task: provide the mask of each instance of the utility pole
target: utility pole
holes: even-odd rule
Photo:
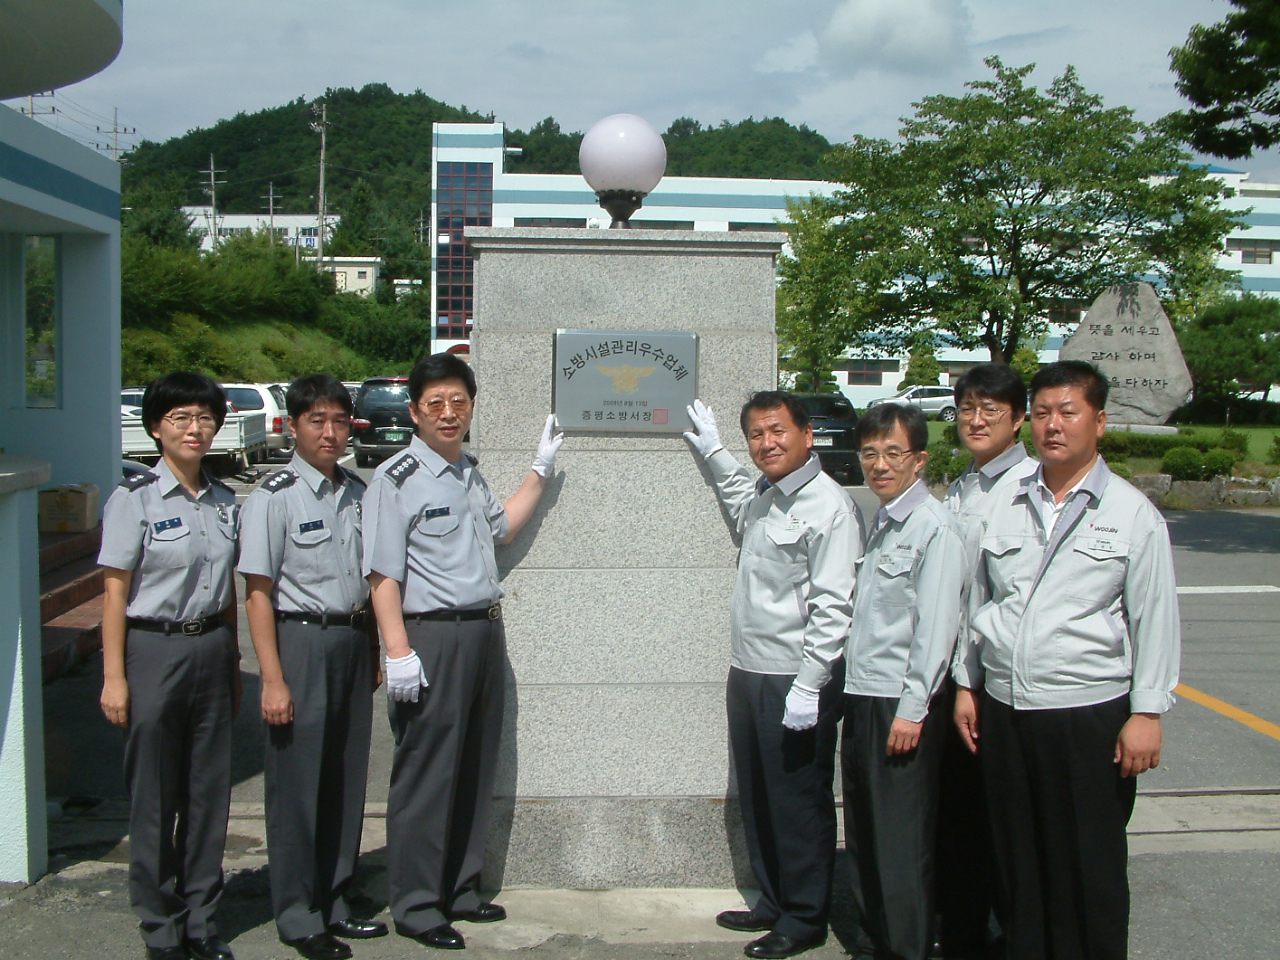
[[[216,185],[225,184],[225,180],[216,179],[217,174],[227,171],[215,169],[214,158],[211,152],[209,160],[209,168],[200,172],[208,175],[208,185],[202,189],[208,195],[210,202],[210,234],[213,253],[217,251],[218,245],[218,224],[216,200]]]
[[[137,127],[129,128],[121,128],[118,122],[118,108],[113,108],[113,118],[112,125],[109,131],[103,131],[99,125],[95,129],[100,133],[106,132],[110,133],[112,138],[111,143],[107,148],[111,154],[113,160],[118,161],[120,149],[118,140],[120,134],[131,135],[136,135],[137,131]]]
[[[321,146],[319,172],[318,205],[317,253],[316,263],[318,272],[323,271],[323,254],[326,226],[326,210],[325,177],[327,133],[327,103],[321,103],[320,108],[320,121],[311,125],[313,130],[321,134]],[[316,109],[313,105],[313,114]]]
[[[418,222],[418,241],[419,245],[424,244],[424,211],[421,207]]]
[[[38,110],[35,106],[35,99],[38,97],[42,98],[54,96],[54,91],[46,91],[28,95],[28,103],[26,109],[20,111],[33,118],[40,115],[52,115],[56,113],[56,107],[51,106],[47,109],[42,109]]]
[[[275,202],[274,187],[273,182],[269,182],[269,194],[261,199],[268,200],[268,206],[271,242],[274,246],[276,236],[274,220],[275,209],[274,211]]]

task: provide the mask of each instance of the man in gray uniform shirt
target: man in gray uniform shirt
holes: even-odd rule
[[[478,888],[486,843],[503,714],[505,645],[494,542],[508,543],[529,519],[554,468],[554,458],[563,439],[549,416],[533,465],[515,494],[504,504],[499,502],[478,472],[475,459],[463,454],[463,440],[471,425],[476,382],[468,364],[444,352],[418,362],[409,377],[410,413],[418,430],[407,451],[377,468],[365,499],[364,573],[369,577],[373,605],[386,647],[387,680],[395,747],[387,814],[389,895],[397,932],[432,948],[463,949],[466,943],[450,921],[492,922],[505,918],[503,907],[481,901]]]
[[[850,497],[822,468],[812,451],[813,433],[806,408],[789,392],[767,391],[754,394],[741,409],[740,422],[753,461],[763,475],[755,480],[722,446],[713,414],[699,400],[688,411],[694,430],[684,435],[710,468],[720,500],[736,524],[742,543],[731,610],[731,663],[726,692],[729,731],[749,858],[762,895],[751,911],[724,911],[716,918],[721,927],[744,932],[770,931],[743,949],[752,958],[786,958],[819,945],[826,939],[836,828],[833,792],[834,760],[844,665],[840,657],[850,621],[855,562],[862,551],[862,519]]]
[[[889,403],[868,409],[858,424],[861,461],[866,482],[881,502],[860,563],[846,658],[844,721],[841,751],[846,843],[852,859],[854,899],[861,923],[855,956],[925,960],[933,943],[934,856],[938,774],[949,718],[938,696],[954,648],[965,571],[963,537],[958,523],[918,476],[927,461],[927,423],[918,407]]]
[[[1082,361],[1061,361],[1039,370],[1030,386],[1032,436],[1042,465],[1035,473],[995,490],[953,671],[958,687],[954,718],[969,748],[979,755],[987,789],[997,861],[1009,906],[1005,933],[1009,960],[1120,960],[1127,956],[1129,908],[1126,826],[1134,805],[1137,775],[1159,764],[1162,739],[1160,716],[1172,706],[1178,677],[1180,628],[1171,545],[1163,517],[1141,492],[1109,471],[1097,448],[1105,429],[1108,384],[1095,367]]]
[[[985,957],[991,948],[990,917],[997,904],[997,878],[984,789],[978,759],[967,749],[954,724],[946,724],[946,741],[939,780],[936,884],[942,953],[945,960],[967,960]],[[1002,482],[1013,482],[1038,468],[1018,438],[1026,417],[1026,388],[1021,375],[1005,364],[980,364],[965,372],[955,383],[958,437],[974,458],[966,469],[950,486],[944,502],[964,527],[966,574],[962,605],[967,594],[994,489]],[[939,706],[948,717],[954,709],[955,683],[949,676],[944,683],[945,701]]]
[[[379,650],[367,605],[368,583],[361,575],[361,505],[366,483],[340,465],[351,431],[352,401],[348,390],[333,376],[315,375],[294,380],[286,394],[289,429],[296,439],[296,451],[288,467],[272,475],[246,500],[242,516],[239,571],[247,578],[246,612],[262,676],[262,716],[268,724],[264,771],[267,837],[273,908],[280,939],[310,960],[343,960],[353,953],[336,935],[365,939],[387,934],[386,924],[352,917],[345,896],[355,870],[362,829],[372,717],[372,691],[380,680]]]

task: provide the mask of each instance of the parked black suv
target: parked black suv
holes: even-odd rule
[[[814,434],[814,448],[826,472],[850,485],[860,485],[864,480],[858,453],[856,429],[858,419],[852,404],[842,394],[796,394],[810,413]]]
[[[363,467],[372,465],[374,458],[386,458],[400,451],[409,444],[415,432],[415,427],[409,412],[408,378],[401,376],[369,378],[360,385],[356,395],[354,417],[352,423],[352,439],[357,465]]]

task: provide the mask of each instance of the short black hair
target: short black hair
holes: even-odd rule
[[[986,399],[1007,404],[1011,407],[1014,419],[1025,417],[1027,409],[1027,391],[1022,377],[1007,364],[999,363],[983,363],[968,369],[954,384],[954,394],[957,405],[961,405],[967,397]]]
[[[1030,385],[1030,398],[1033,404],[1037,394],[1043,390],[1064,387],[1078,387],[1082,389],[1086,400],[1095,411],[1101,411],[1105,409],[1109,391],[1109,383],[1095,364],[1081,360],[1061,360],[1043,367],[1033,378]]]
[[[204,406],[214,418],[217,428],[221,429],[227,413],[227,397],[221,386],[210,377],[190,371],[176,371],[157,377],[146,386],[142,400],[142,414],[143,422],[149,434],[158,431],[158,424],[169,412],[179,407],[193,405]],[[157,449],[162,450],[159,439],[155,438]]]
[[[408,387],[410,399],[413,403],[417,403],[426,387],[433,382],[450,378],[457,378],[463,380],[470,397],[474,399],[477,392],[475,376],[471,366],[453,353],[441,352],[422,359],[413,368],[409,377]]]
[[[353,415],[354,405],[349,391],[340,380],[330,374],[314,374],[295,379],[289,385],[286,392],[286,407],[288,415],[295,420],[311,410],[318,404],[331,402],[338,405],[348,416]]]
[[[740,412],[740,426],[745,437],[747,433],[748,414],[752,411],[766,411],[786,407],[795,425],[803,431],[810,423],[810,417],[807,407],[792,392],[780,390],[754,392],[744,404]]]
[[[892,432],[898,424],[902,425],[907,435],[912,452],[924,451],[928,444],[928,425],[923,411],[915,405],[885,402],[870,408],[860,418],[857,426],[859,447],[867,440],[887,435]]]

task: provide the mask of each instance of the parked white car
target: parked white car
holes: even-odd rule
[[[934,417],[947,422],[955,421],[957,413],[954,391],[952,387],[918,385],[907,387],[890,397],[879,398],[868,402],[867,409],[885,403],[897,403],[917,406],[929,417]]]
[[[230,402],[241,412],[260,412],[264,413],[269,455],[283,455],[292,452],[294,440],[285,423],[287,413],[284,389],[278,384],[245,383],[224,383],[222,386]]]

